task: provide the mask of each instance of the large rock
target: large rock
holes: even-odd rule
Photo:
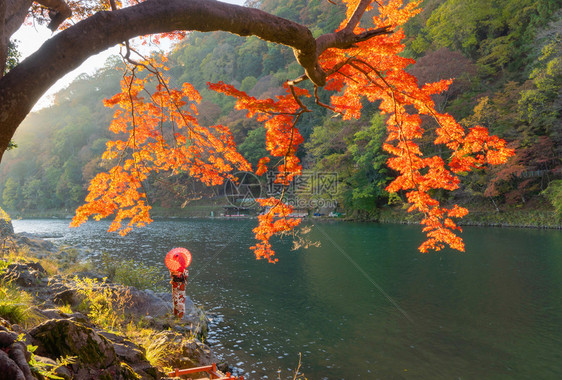
[[[32,376],[31,369],[28,364],[31,358],[31,354],[24,343],[18,340],[18,335],[9,329],[11,326],[8,322],[0,318],[0,380],[32,380],[36,379]]]
[[[9,216],[5,211],[0,208],[0,237],[13,235],[14,232],[10,217]]]
[[[7,213],[5,213],[0,207],[0,251],[4,249],[6,245],[12,238],[14,234],[13,226],[10,218]]]
[[[39,284],[40,280],[48,274],[39,263],[15,263],[7,266],[4,272],[1,277],[2,278],[8,281],[13,281],[17,284],[23,287],[27,287]]]
[[[78,356],[78,362],[85,364],[92,364],[102,368],[107,368],[117,361],[115,350],[109,341],[98,334],[92,329],[81,324],[66,319],[56,320],[52,319],[45,322],[29,331],[29,333],[38,345],[37,354],[55,359],[66,356]]]
[[[113,345],[109,340],[97,333],[92,329],[81,324],[70,320],[49,320],[32,329],[29,333],[38,347],[36,351],[37,354],[55,360],[62,357],[75,357],[76,361],[70,365],[74,380],[104,379],[111,380],[115,379],[120,380],[137,379],[138,375],[133,371],[131,367],[120,361]]]
[[[35,237],[31,234],[25,233],[13,234],[14,241],[15,240],[18,246],[27,248],[28,252],[33,256],[40,257],[44,257],[49,254],[56,253],[58,249],[55,244],[50,241]]]
[[[149,290],[143,291],[133,287],[121,286],[117,286],[117,291],[128,293],[130,298],[127,307],[128,311],[137,315],[157,317],[165,315],[172,312],[172,303],[164,300],[160,297],[156,296],[155,293]]]
[[[100,331],[99,334],[103,336],[107,339],[112,342],[117,356],[121,361],[126,363],[138,374],[144,379],[158,379],[158,370],[150,364],[146,357],[146,353],[145,349],[137,345],[130,340],[122,336],[112,333],[104,331]]]
[[[219,361],[211,349],[207,345],[196,339],[186,339],[183,334],[175,333],[170,331],[166,331],[159,334],[159,335],[154,342],[156,346],[172,346],[176,348],[173,353],[167,356],[167,366],[174,368],[189,368],[209,365]]]
[[[0,350],[0,380],[27,380],[22,370],[8,355],[4,350]]]
[[[208,331],[208,325],[209,321],[206,315],[201,308],[196,305],[187,294],[185,297],[185,312],[182,320],[176,322],[176,330],[188,334],[189,333],[194,335],[201,339],[206,339]],[[164,305],[168,305],[169,312],[171,313],[172,309],[172,295],[170,292],[154,293],[149,290],[145,290],[144,292],[157,298],[164,302]]]
[[[44,317],[46,319],[68,319],[72,321],[80,323],[88,327],[92,327],[92,326],[88,318],[83,314],[79,312],[75,312],[70,314],[64,312],[59,309],[46,309],[32,308],[32,310],[36,315]]]

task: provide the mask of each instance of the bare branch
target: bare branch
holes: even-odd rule
[[[378,35],[391,33],[391,26],[386,26],[362,33],[358,35],[354,35],[354,29],[359,23],[367,8],[374,0],[362,0],[357,6],[344,28],[340,31],[328,34],[318,37],[317,42],[317,50],[319,55],[328,48],[337,48],[346,49],[352,47],[355,43],[367,40]]]
[[[294,89],[294,85],[289,84],[289,87],[292,95],[296,102],[302,110],[304,112],[312,112],[309,108],[304,105],[296,93]]]
[[[114,11],[117,10],[117,6],[116,5],[115,0],[109,0],[110,5],[112,10]]]
[[[307,75],[305,74],[304,74],[293,80],[287,81],[287,83],[289,86],[293,86],[297,84],[307,80],[309,79]]]
[[[349,33],[344,29],[333,33],[323,35],[317,38],[317,51],[320,53],[330,48],[348,49],[354,46],[356,43],[368,40],[376,36],[386,34],[392,33],[392,26],[388,25],[356,35],[353,32]]]
[[[361,0],[354,12],[343,29],[346,33],[352,33],[355,28],[359,23],[366,9],[372,2],[372,0]]]
[[[342,114],[334,108],[326,104],[321,102],[318,95],[318,86],[315,86],[314,91],[314,95],[316,104],[320,106],[328,109],[332,111],[337,114]]]

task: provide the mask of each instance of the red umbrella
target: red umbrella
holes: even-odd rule
[[[179,247],[173,249],[168,252],[165,259],[165,264],[170,271],[175,272],[182,272],[190,265],[192,257],[190,252],[184,248]]]

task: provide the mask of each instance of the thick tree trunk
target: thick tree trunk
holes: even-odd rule
[[[0,78],[2,77],[5,67],[8,48],[8,43],[12,34],[16,32],[22,24],[32,3],[32,0],[0,0]]]
[[[41,96],[60,78],[77,67],[90,56],[136,36],[177,30],[216,31],[224,31],[243,36],[254,35],[262,39],[292,47],[299,62],[304,68],[307,75],[316,85],[324,86],[326,75],[318,63],[318,54],[330,47],[347,48],[355,42],[373,37],[363,35],[357,36],[352,33],[354,25],[350,25],[340,32],[327,35],[319,38],[318,46],[322,50],[317,51],[317,43],[309,29],[301,25],[256,9],[223,3],[211,0],[148,0],[137,5],[111,12],[101,12],[59,33],[49,40],[36,52],[27,58],[0,80],[0,160],[17,128]],[[362,4],[368,4],[373,0],[363,0]],[[364,8],[357,7],[361,16]]]
[[[12,35],[20,28],[24,21],[33,2],[34,1],[39,4],[54,11],[56,15],[56,20],[52,20],[48,27],[54,31],[65,19],[71,16],[72,12],[70,8],[64,0],[0,0],[0,77],[2,77],[5,67],[8,43]]]

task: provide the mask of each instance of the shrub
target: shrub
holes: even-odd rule
[[[118,330],[126,325],[125,306],[129,300],[130,294],[126,292],[116,292],[108,286],[94,279],[88,278],[81,279],[74,277],[78,293],[84,296],[82,303],[78,306],[79,310],[85,312],[93,323],[105,329],[113,331]]]
[[[28,321],[36,318],[35,314],[31,312],[32,298],[29,294],[15,287],[10,281],[0,280],[0,317],[4,318],[12,323],[22,324]]]
[[[549,200],[554,207],[556,213],[559,219],[562,219],[562,180],[555,180],[550,183],[546,190],[543,191],[543,195]]]
[[[150,289],[156,291],[163,291],[162,276],[161,272],[157,267],[144,264],[144,263],[133,260],[118,260],[115,258],[111,257],[106,253],[102,253],[102,269],[104,273],[110,281],[129,286],[132,286],[140,290]]]

